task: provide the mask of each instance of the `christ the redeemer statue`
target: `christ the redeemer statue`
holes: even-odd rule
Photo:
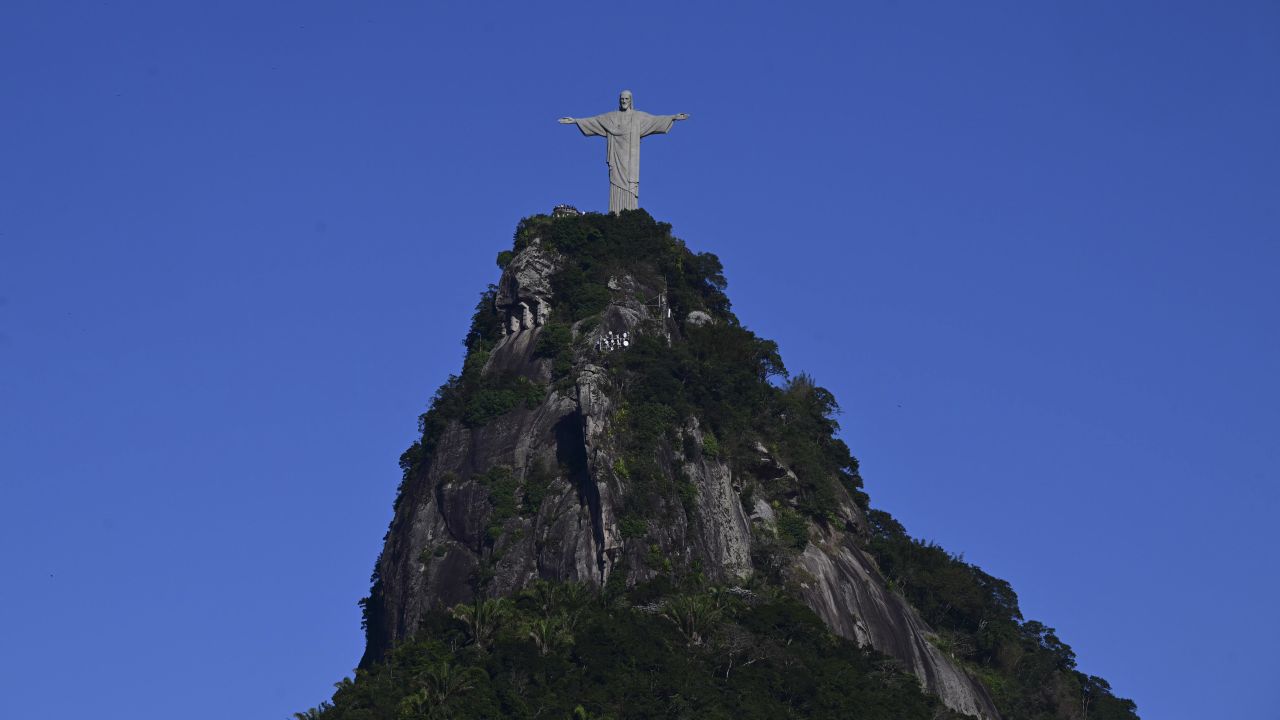
[[[619,110],[583,119],[567,117],[558,119],[561,124],[575,124],[585,136],[604,136],[608,139],[606,161],[609,168],[610,186],[609,211],[615,213],[625,209],[638,209],[640,139],[651,134],[668,132],[675,121],[684,120],[690,117],[684,113],[673,115],[653,115],[632,109],[632,92],[624,89],[619,96]]]

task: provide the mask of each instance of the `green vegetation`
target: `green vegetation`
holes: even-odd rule
[[[495,418],[521,406],[531,409],[536,407],[544,399],[546,392],[545,388],[523,377],[506,376],[497,378],[484,378],[466,400],[462,418],[463,423],[471,428],[483,426]]]
[[[358,671],[354,680],[340,683],[331,703],[309,711],[323,720],[367,720],[533,718],[706,718],[712,720],[776,720],[780,718],[861,718],[865,720],[924,720],[953,717],[888,659],[832,635],[819,618],[793,598],[763,588],[758,594],[733,594],[713,589],[669,592],[642,587],[611,602],[580,585],[537,582],[513,599],[490,599],[427,615],[420,637],[395,649],[385,662]]]
[[[475,476],[476,481],[487,490],[491,509],[486,527],[486,536],[491,545],[499,539],[508,520],[521,515],[528,516],[536,515],[555,476],[542,460],[538,458],[532,464],[522,485],[512,468],[502,465],[495,466]]]
[[[1002,714],[1008,719],[1074,717],[1085,714],[1092,720],[1129,720],[1137,717],[1134,702],[1113,696],[1105,680],[1077,671],[1073,650],[1057,637],[1054,630],[1036,621],[1024,621],[1014,592],[1008,582],[995,578],[936,545],[910,538],[901,524],[884,511],[872,510],[868,516],[874,531],[869,547],[887,578],[919,610],[926,621],[940,633],[939,646],[982,678]]]
[[[537,513],[555,476],[555,475],[540,458],[534,460],[527,473],[524,486],[524,495],[521,508],[524,514],[533,515]]]
[[[486,530],[487,536],[491,543],[498,539],[506,521],[516,516],[518,508],[517,495],[519,484],[511,469],[505,466],[496,466],[476,477],[480,484],[487,488],[489,493],[489,501],[492,508]]]
[[[553,376],[559,377],[567,375],[572,367],[573,360],[572,331],[569,325],[562,322],[549,322],[541,328],[535,348],[535,356],[553,359]]]
[[[797,550],[803,550],[809,541],[809,528],[807,520],[798,513],[786,508],[780,508],[777,512],[777,527],[780,538],[789,546]]]
[[[703,436],[703,454],[713,459],[720,457],[720,447],[719,442],[713,432],[707,431]]]
[[[619,528],[621,536],[628,539],[645,537],[648,532],[648,523],[642,516],[634,513],[622,516],[619,520]]]
[[[692,310],[702,309],[721,317],[728,315],[729,301],[724,293],[725,281],[720,260],[710,253],[694,253],[670,233],[670,225],[657,222],[642,209],[618,214],[590,214],[562,217],[534,216],[521,221],[516,231],[514,250],[520,252],[536,237],[541,239],[542,246],[565,256],[569,261],[553,280],[555,312],[570,323],[597,313],[609,302],[610,294],[607,284],[611,277],[630,274],[644,287],[664,287],[670,307],[678,318]]]

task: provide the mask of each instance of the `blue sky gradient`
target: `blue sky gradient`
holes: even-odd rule
[[[580,3],[60,2],[9,0],[0,7],[0,561],[0,717],[282,718],[325,699],[362,653],[359,608],[400,476],[396,463],[434,389],[460,367],[467,320],[519,218],[567,202],[596,211],[608,205],[603,142],[554,121],[608,111],[626,86],[642,110],[693,117],[644,144],[642,204],[692,246],[721,256],[739,318],[779,344],[790,370],[810,372],[842,402],[843,435],[861,461],[873,505],[1014,585],[1026,615],[1058,629],[1087,672],[1104,676],[1149,719],[1274,717],[1280,443],[1280,92],[1280,6],[1273,2],[682,3],[659,7]]]

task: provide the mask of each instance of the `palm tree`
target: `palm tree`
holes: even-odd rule
[[[669,599],[659,615],[673,623],[685,638],[689,647],[703,645],[703,637],[711,627],[717,623],[723,613],[718,599],[705,596],[681,595]]]
[[[512,613],[512,602],[505,598],[491,598],[489,599],[478,599],[472,604],[460,604],[451,609],[451,615],[465,625],[472,640],[480,650],[485,651],[504,626]]]
[[[595,591],[585,583],[579,582],[566,582],[557,585],[557,599],[561,606],[572,612],[579,611],[596,597]]]
[[[546,580],[538,579],[526,586],[522,594],[533,602],[543,617],[549,617],[558,600],[557,586]]]
[[[417,680],[422,684],[418,691],[407,696],[402,700],[400,708],[400,717],[406,720],[441,720],[449,718],[458,699],[488,677],[481,669],[474,667],[458,668],[443,660],[428,666],[418,674]]]
[[[524,597],[531,601],[543,617],[551,617],[558,611],[576,611],[588,603],[594,594],[585,583],[574,582],[555,583],[540,579],[532,582],[521,592]]]
[[[533,641],[538,649],[541,656],[546,657],[557,645],[573,643],[573,637],[568,619],[564,614],[550,617],[535,619],[526,624],[525,629],[527,637]]]

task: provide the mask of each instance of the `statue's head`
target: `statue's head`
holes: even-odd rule
[[[624,90],[620,93],[619,100],[619,109],[622,111],[629,111],[632,107],[632,94],[630,90]]]

